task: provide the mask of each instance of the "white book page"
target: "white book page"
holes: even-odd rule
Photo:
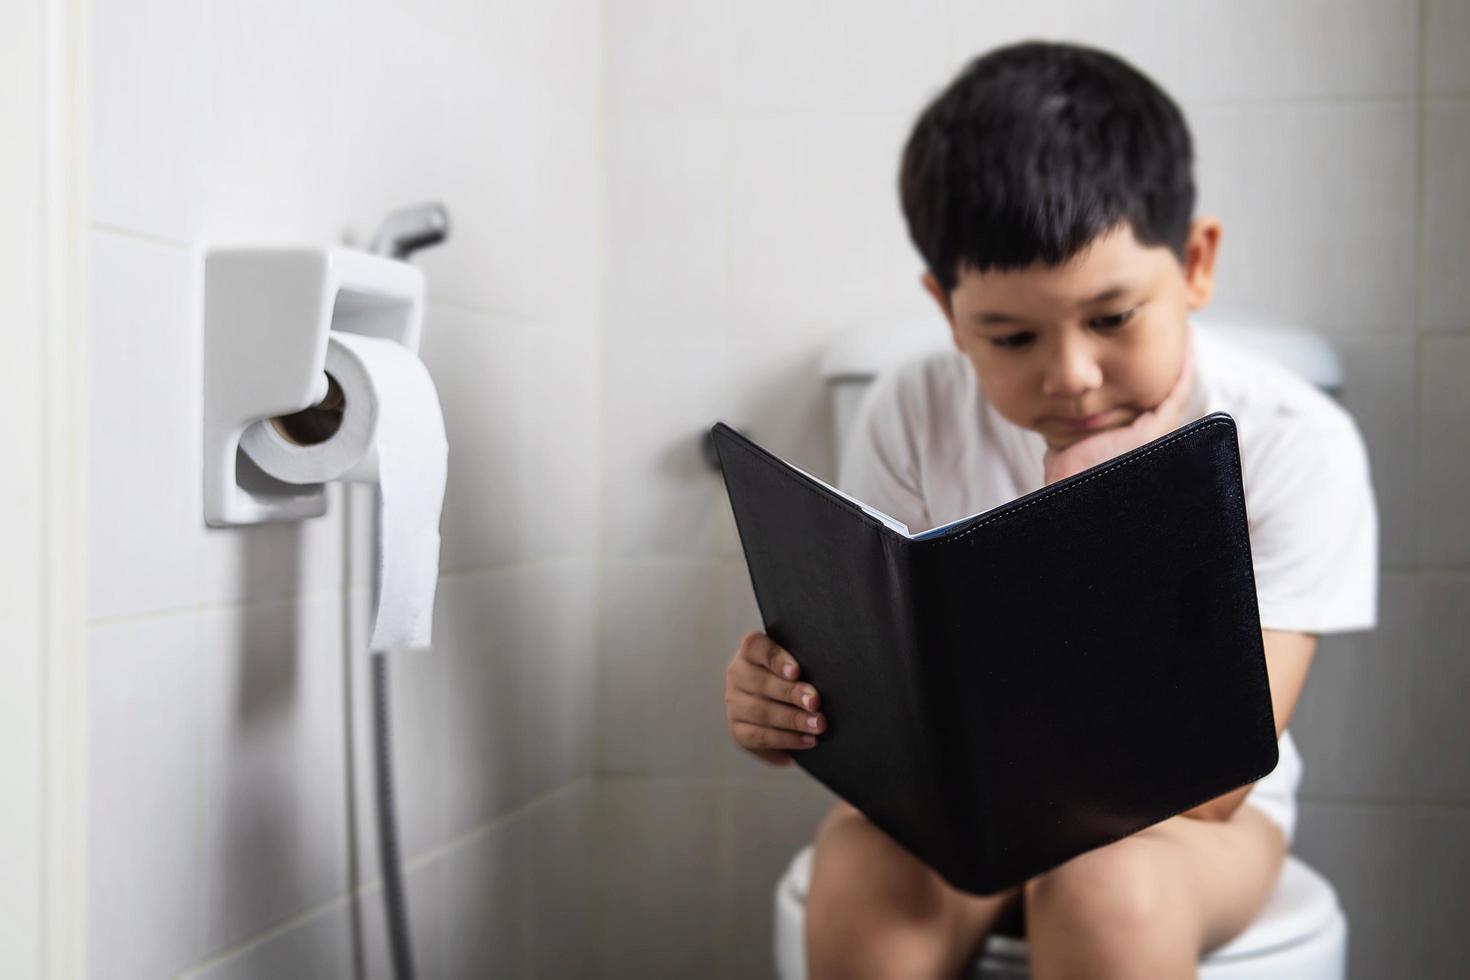
[[[950,529],[973,518],[978,515],[969,515],[924,531],[912,532],[905,523],[856,498],[824,480],[781,457],[773,457],[781,463],[857,506],[864,512],[872,516],[894,531],[912,540],[924,540],[941,536]]]
[[[841,497],[851,502],[895,531],[913,540],[924,540],[942,535],[950,529],[971,519],[977,515],[969,515],[921,532],[912,532],[904,523],[874,507],[868,505],[847,493],[787,461],[781,460],[793,469],[834,492]]]
[[[791,468],[832,491],[841,497],[851,502],[892,529],[905,536],[911,538],[915,536],[904,523],[877,509],[868,505],[846,493],[834,486],[787,461],[783,460]]]

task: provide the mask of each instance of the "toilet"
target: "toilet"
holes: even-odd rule
[[[1347,922],[1329,882],[1299,858],[1288,854],[1275,889],[1255,921],[1236,937],[1199,959],[1198,977],[1202,980],[1343,980],[1346,972]],[[779,980],[806,980],[803,908],[810,876],[813,847],[809,844],[797,852],[776,886],[774,947]],[[1025,938],[994,932],[966,973],[966,980],[1024,980],[1029,978]]]
[[[1330,882],[1298,857],[1288,854],[1275,888],[1256,920],[1235,938],[1199,959],[1200,980],[1262,980],[1289,977],[1299,980],[1343,980],[1346,974],[1347,922]],[[889,323],[856,328],[838,337],[827,351],[820,370],[831,391],[837,447],[841,447],[864,392],[880,371],[914,357],[953,346],[946,323],[932,318],[908,323]],[[1244,315],[1217,312],[1190,315],[1194,328],[1271,356],[1333,396],[1341,390],[1342,370],[1334,351],[1325,339],[1287,324]],[[812,845],[805,845],[792,859],[775,887],[774,946],[777,973],[781,980],[806,980],[803,913],[811,869]],[[1026,940],[998,930],[991,935],[966,974],[968,980],[1024,980],[1028,977]]]

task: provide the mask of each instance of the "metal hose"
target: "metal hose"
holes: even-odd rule
[[[395,977],[399,980],[414,980],[414,973],[393,788],[388,696],[387,655],[381,651],[372,653],[377,807],[381,866],[388,936]]]

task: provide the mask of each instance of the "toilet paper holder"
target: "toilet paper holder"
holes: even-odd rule
[[[203,504],[206,523],[214,527],[307,519],[327,512],[324,484],[289,485],[262,472],[239,447],[242,434],[258,420],[294,414],[322,402],[329,390],[324,369],[329,333],[340,331],[396,341],[417,355],[420,341],[425,290],[422,272],[403,261],[344,247],[220,247],[205,251],[203,282]]]

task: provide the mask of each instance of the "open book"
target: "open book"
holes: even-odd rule
[[[766,634],[793,654],[821,695],[828,726],[814,747],[792,751],[797,763],[961,890],[987,895],[1260,778],[1277,765],[1277,741],[1261,636],[1234,419],[1218,411],[1097,466],[997,507],[921,533],[776,457],[723,423],[713,425],[713,436]]]

